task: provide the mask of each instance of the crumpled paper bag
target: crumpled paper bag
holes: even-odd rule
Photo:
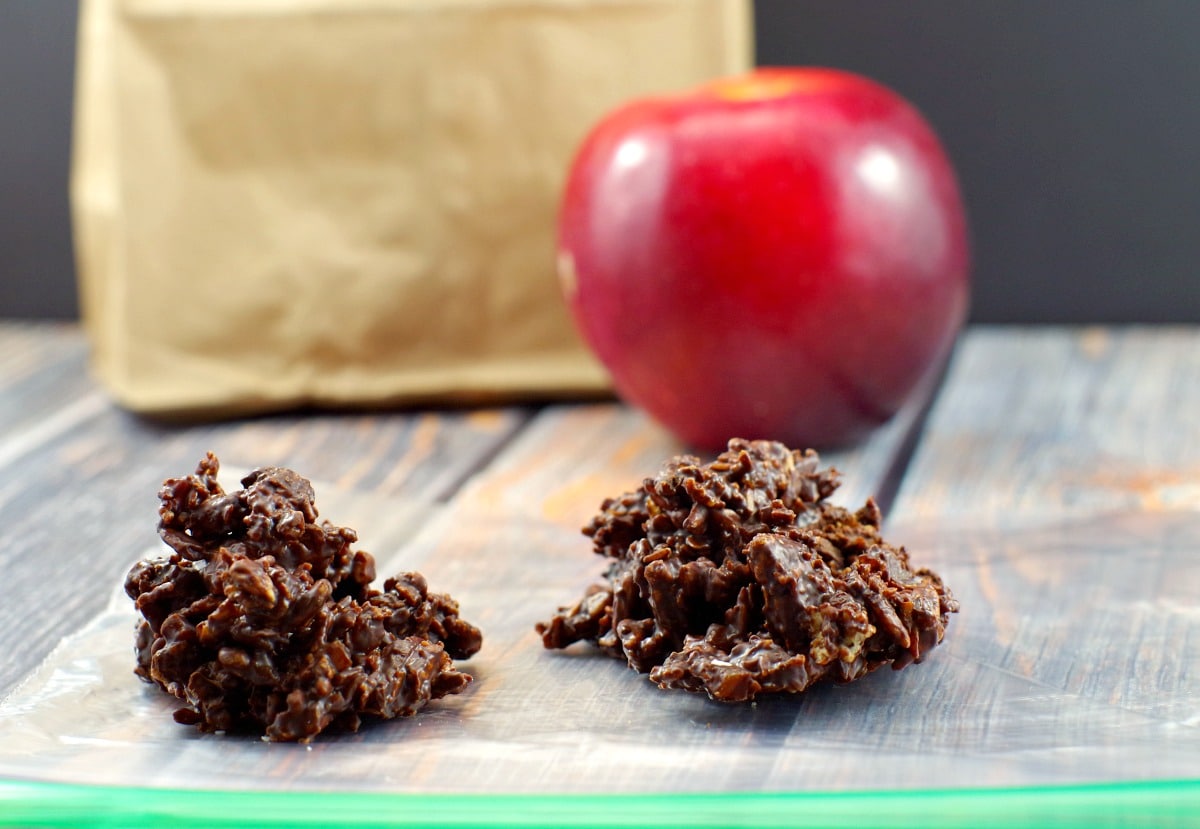
[[[573,330],[553,273],[554,214],[570,157],[587,130],[603,113],[623,100],[745,70],[751,61],[749,0],[83,0],[81,7],[72,193],[81,302],[96,374],[119,402],[134,410],[157,414],[230,415],[305,405],[348,406],[490,401],[599,392],[608,382]]]

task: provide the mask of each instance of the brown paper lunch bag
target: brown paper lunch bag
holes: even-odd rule
[[[745,70],[751,63],[749,0],[82,0],[71,196],[81,302],[95,373],[121,404],[145,413],[224,416],[305,405],[368,406],[560,396],[603,391],[607,380],[575,334],[559,293],[553,266],[554,213],[570,156],[592,123],[621,101]]]

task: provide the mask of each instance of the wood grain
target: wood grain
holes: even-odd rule
[[[175,424],[139,418],[115,408],[87,375],[85,341],[73,325],[0,324],[0,517],[7,541],[0,551],[0,564],[10,576],[0,584],[0,641],[14,656],[0,664],[0,695],[48,653],[61,636],[101,608],[108,586],[117,583],[132,559],[156,547],[156,492],[163,478],[190,472],[203,452],[213,449],[223,461],[228,486],[252,467],[275,464],[291,466],[314,480],[324,516],[358,530],[365,545],[387,559],[442,509],[458,514],[478,506],[451,502],[473,475],[512,442],[504,464],[530,464],[529,457],[542,459],[525,470],[530,478],[506,493],[504,467],[486,482],[515,516],[527,513],[531,491],[573,532],[604,496],[635,485],[681,447],[642,417],[616,404],[548,407],[535,418],[533,408],[509,408],[366,414],[295,414],[219,423]],[[861,449],[830,459],[865,470],[849,487],[852,497],[882,489],[898,448],[913,429],[921,407],[914,404]]]
[[[1200,616],[1193,599],[1200,587],[1199,435],[1190,417],[1200,392],[1200,330],[982,329],[965,336],[925,424],[917,405],[859,449],[824,456],[845,472],[847,504],[901,485],[885,533],[943,575],[963,603],[944,644],[921,666],[752,706],[723,706],[693,695],[662,692],[617,661],[578,646],[561,653],[544,652],[532,626],[593,581],[603,567],[578,529],[603,498],[631,488],[682,447],[637,413],[617,404],[561,405],[527,409],[363,415],[300,415],[185,427],[148,423],[105,406],[68,427],[35,427],[54,418],[54,396],[0,444],[0,515],[9,533],[0,561],[11,578],[0,586],[0,645],[16,656],[2,675],[9,684],[27,674],[26,699],[41,699],[22,717],[0,717],[0,775],[17,767],[4,746],[22,745],[59,779],[221,787],[410,791],[733,791],[1004,785],[1200,776]],[[123,601],[103,613],[104,600],[133,556],[153,545],[154,494],[163,476],[187,471],[204,448],[215,448],[233,474],[263,463],[286,463],[314,478],[323,515],[359,530],[363,545],[379,556],[381,572],[418,568],[485,630],[485,648],[463,666],[476,678],[471,690],[409,720],[377,725],[356,735],[329,735],[310,749],[196,735],[170,721],[168,700],[129,676],[129,609]],[[46,670],[30,673],[34,660],[90,618],[95,621],[59,650]],[[56,574],[49,588],[33,578],[33,561]],[[88,676],[84,700],[69,706],[71,688]]]
[[[927,425],[924,441],[908,470],[895,509],[909,520],[925,518],[1035,522],[1116,511],[1156,512],[1200,507],[1200,380],[1200,334],[1195,328],[1055,329],[976,328],[959,348],[945,388]]]
[[[88,378],[86,370],[86,342],[77,327],[65,324],[8,323],[0,324],[0,470],[11,459],[53,435],[75,428],[100,412],[106,406],[103,397]]]
[[[633,487],[683,447],[642,416],[617,403],[368,415],[301,414],[216,424],[172,425],[131,417],[101,399],[92,414],[59,429],[16,429],[0,439],[0,514],[11,539],[0,552],[0,565],[10,574],[0,606],[0,645],[16,655],[0,668],[0,694],[14,686],[63,637],[97,616],[102,620],[59,653],[105,677],[82,708],[42,711],[11,728],[75,728],[107,736],[126,735],[112,745],[127,747],[133,733],[149,747],[144,751],[60,755],[58,773],[76,779],[110,783],[149,775],[163,784],[192,777],[197,763],[207,767],[207,785],[367,786],[415,790],[455,783],[482,788],[613,786],[644,785],[644,768],[612,752],[606,777],[590,774],[598,758],[572,750],[562,735],[579,734],[601,746],[612,739],[613,718],[638,726],[618,739],[635,747],[649,729],[677,729],[679,717],[712,719],[733,731],[689,745],[718,766],[729,745],[796,716],[786,705],[769,715],[721,710],[705,700],[661,694],[615,661],[582,654],[553,657],[543,652],[532,625],[578,593],[601,569],[579,529],[605,497]],[[362,546],[377,554],[381,572],[421,569],[436,589],[450,591],[487,636],[485,651],[468,664],[478,689],[421,717],[358,736],[331,740],[298,758],[286,748],[264,756],[255,744],[195,742],[163,712],[169,702],[131,677],[128,642],[131,610],[118,600],[112,613],[101,612],[131,561],[158,546],[154,530],[157,487],[164,477],[188,472],[205,448],[219,454],[231,480],[254,465],[286,464],[314,479],[323,516],[358,530]],[[860,448],[825,456],[847,474],[841,498],[856,503],[890,488],[921,417],[922,398]],[[57,363],[64,336],[75,351],[56,382],[98,396],[84,376],[79,344],[70,331],[20,332],[29,342],[24,372]],[[744,785],[776,762],[768,745],[745,770],[691,780],[686,762],[657,779],[663,786]],[[64,406],[54,395],[34,398],[20,382],[0,383],[0,397],[29,423],[47,422]],[[54,682],[54,670],[30,680]],[[227,755],[213,763],[213,748]]]
[[[436,412],[284,415],[250,420],[184,425],[141,419],[113,407],[86,377],[84,343],[72,328],[0,325],[0,344],[8,344],[0,369],[0,410],[8,418],[0,439],[0,519],[7,535],[0,562],[8,576],[0,585],[0,646],[13,656],[0,665],[0,695],[11,689],[65,636],[99,614],[133,560],[160,548],[155,534],[157,488],[165,476],[187,474],[205,450],[217,451],[228,486],[255,465],[284,464],[313,479],[323,516],[358,529],[362,546],[377,554],[380,572],[419,568],[437,589],[451,590],[463,602],[464,612],[488,630],[488,659],[474,664],[481,677],[527,677],[526,685],[514,684],[524,697],[553,698],[566,671],[591,687],[596,676],[609,678],[601,692],[622,694],[636,678],[606,662],[558,660],[558,674],[546,673],[532,624],[581,589],[599,569],[579,528],[606,496],[633,487],[683,447],[641,415],[615,403]],[[863,446],[826,457],[848,475],[842,498],[858,502],[889,487],[926,402],[920,399]],[[114,684],[128,686],[127,624],[120,623],[113,644]],[[529,711],[503,727],[528,721]]]
[[[156,532],[157,492],[163,478],[190,473],[204,452],[211,449],[223,460],[226,485],[236,486],[239,475],[260,465],[290,465],[314,479],[323,516],[360,529],[373,548],[398,546],[457,490],[463,481],[528,421],[532,413],[522,408],[465,411],[362,414],[300,414],[185,426],[138,418],[114,407],[86,375],[84,342],[74,327],[2,324],[0,328],[0,524],[4,529],[0,557],[0,644],[7,656],[0,664],[0,696],[12,688],[65,635],[99,612],[133,560],[159,548]],[[370,491],[372,498],[339,498],[340,493]]]
[[[888,528],[945,578],[963,605],[925,676],[940,692],[927,728],[913,735],[914,745],[936,752],[955,750],[995,758],[988,780],[1001,768],[1021,779],[1082,781],[1200,776],[1200,608],[1200,426],[1194,414],[1200,401],[1200,333],[1195,329],[1032,329],[978,328],[961,345],[899,493]]]

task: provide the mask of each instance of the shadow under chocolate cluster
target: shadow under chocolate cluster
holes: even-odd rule
[[[481,648],[480,630],[459,618],[457,604],[447,596],[430,592],[420,573],[404,573],[386,581],[382,591],[369,587],[376,574],[372,555],[350,547],[358,538],[353,530],[318,521],[313,489],[307,480],[288,469],[264,467],[243,478],[241,491],[225,493],[217,481],[218,461],[210,452],[191,476],[166,480],[160,493],[159,534],[173,551],[169,558],[140,561],[127,575],[125,588],[141,614],[136,637],[137,674],[185,702],[174,718],[209,731],[254,730],[275,741],[307,741],[328,727],[356,730],[362,716],[388,718],[413,714],[432,699],[461,691],[472,679],[454,668],[452,658],[467,658]]]
[[[673,459],[637,490],[606,501],[584,532],[592,538],[596,553],[613,559],[602,582],[591,586],[580,601],[537,626],[546,648],[562,648],[578,641],[591,641],[665,688],[702,691],[718,701],[746,701],[764,693],[800,692],[822,679],[848,683],[887,663],[898,669],[918,660],[943,639],[949,614],[959,608],[939,577],[927,569],[912,569],[906,551],[880,538],[880,511],[872,500],[854,513],[826,501],[838,485],[836,470],[820,468],[816,452],[791,450],[778,442],[734,440],[716,460],[706,465],[690,455]]]

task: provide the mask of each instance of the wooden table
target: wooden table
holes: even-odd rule
[[[0,683],[0,816],[42,814],[56,791],[62,820],[90,825],[114,786],[151,786],[141,803],[176,803],[180,826],[227,809],[210,792],[325,790],[327,800],[271,807],[298,825],[349,790],[383,798],[361,813],[344,798],[336,807],[362,825],[398,821],[397,796],[413,826],[463,797],[518,793],[511,806],[537,825],[578,825],[588,796],[643,792],[650,800],[603,800],[616,824],[677,796],[663,822],[706,814],[718,825],[790,825],[799,813],[824,816],[825,825],[950,825],[965,814],[975,825],[1060,814],[1081,822],[1200,820],[1200,683],[1200,329],[975,328],[965,333],[931,408],[915,404],[860,448],[825,455],[846,477],[837,499],[854,506],[873,494],[886,506],[886,535],[943,575],[963,604],[943,644],[923,665],[791,699],[734,707],[659,690],[619,664],[581,649],[555,655],[541,650],[531,624],[575,596],[601,569],[578,530],[602,498],[631,488],[682,447],[636,412],[615,403],[363,414],[292,414],[221,423],[165,424],[124,413],[87,377],[85,340],[73,325],[0,323]],[[323,518],[358,529],[361,545],[380,559],[380,571],[416,569],[460,600],[465,616],[485,629],[485,650],[463,666],[477,678],[469,693],[436,704],[417,717],[297,748],[198,735],[169,721],[170,705],[132,678],[130,611],[114,593],[133,560],[157,552],[156,493],[163,478],[189,472],[209,448],[219,455],[230,480],[257,465],[289,465],[314,481]],[[72,698],[64,666],[80,666]],[[722,794],[700,806],[686,798],[701,792]]]

